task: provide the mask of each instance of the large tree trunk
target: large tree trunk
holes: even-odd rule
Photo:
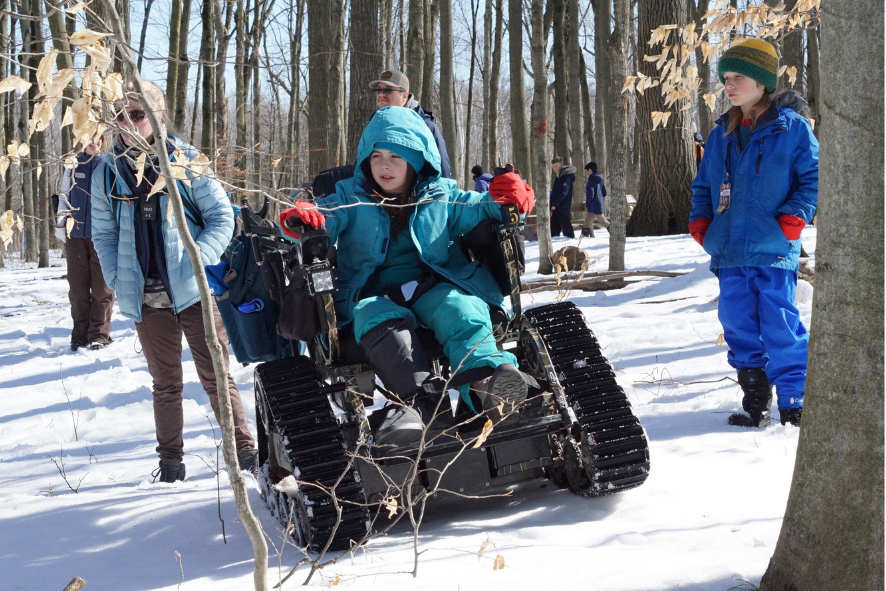
[[[538,274],[553,274],[552,255],[553,251],[551,239],[550,218],[550,206],[547,182],[548,172],[547,130],[548,126],[548,101],[546,51],[546,44],[548,33],[544,18],[544,0],[531,0],[531,18],[532,36],[530,41],[531,51],[531,61],[534,82],[533,99],[531,110],[533,189],[536,199],[535,210],[539,248],[539,263]]]
[[[696,170],[689,111],[680,111],[680,102],[668,110],[659,88],[647,90],[639,99],[638,119],[637,124],[641,126],[640,149],[641,176],[636,208],[629,221],[627,231],[629,236],[644,236],[687,233],[691,200],[690,186]],[[662,51],[659,45],[652,49],[648,44],[651,31],[663,24],[685,24],[688,20],[685,0],[662,0],[658,2],[640,2],[639,7],[639,32],[638,47],[645,53]],[[652,131],[651,112],[672,110],[668,125]],[[660,74],[654,64],[644,60],[639,64],[644,75],[656,77]]]
[[[175,127],[180,131],[184,129],[188,109],[187,105],[188,87],[189,61],[187,46],[190,26],[191,0],[183,0],[182,4],[178,40],[178,60],[175,91],[176,95],[175,102],[175,109],[171,114]]]
[[[203,97],[202,116],[201,147],[213,159],[216,155],[216,73],[218,64],[215,60],[216,34],[214,12],[219,9],[217,2],[213,0],[204,0],[201,12],[201,22],[202,26],[200,58],[204,65],[202,92]]]
[[[573,186],[573,205],[579,206],[585,203],[585,178],[582,173],[585,162],[585,151],[583,147],[582,122],[581,109],[582,105],[580,88],[583,75],[581,64],[582,49],[579,43],[579,30],[581,18],[578,0],[568,0],[568,10],[565,25],[565,29],[567,36],[567,59],[568,75],[567,80],[569,124],[569,131],[571,142],[571,162],[577,169]]]
[[[227,101],[225,68],[230,40],[233,34],[232,22],[235,5],[235,0],[223,0],[225,9],[222,14],[221,4],[216,4],[216,8],[213,10],[214,26],[217,38],[216,65],[214,80],[216,86],[215,91],[215,105],[216,109],[215,126],[216,137],[214,143],[217,149],[228,144],[227,134],[228,130],[228,105]],[[203,0],[208,3],[214,0]]]
[[[440,36],[443,41],[440,48],[440,116],[441,130],[449,153],[451,170],[454,177],[457,177],[457,155],[458,137],[455,113],[454,93],[453,51],[452,4],[452,0],[440,0]]]
[[[377,0],[365,0],[352,3],[351,10],[350,47],[351,47],[350,74],[349,121],[347,138],[347,161],[352,163],[356,159],[357,146],[363,129],[375,110],[374,94],[368,83],[376,78],[382,70],[383,60],[378,28],[379,6]]]
[[[486,163],[490,170],[500,163],[498,136],[499,101],[500,91],[500,82],[503,40],[504,18],[504,0],[497,0],[495,8],[495,22],[494,45],[489,84],[489,101],[487,107],[489,111],[489,152],[486,158]]]
[[[425,27],[425,50],[422,79],[422,86],[420,93],[422,105],[426,110],[433,111],[437,108],[434,102],[434,79],[436,56],[437,36],[436,32],[440,14],[440,0],[426,0]],[[457,154],[453,159],[453,166],[456,166]]]
[[[568,100],[565,31],[565,10],[566,0],[552,0],[553,30],[553,46],[552,50],[554,66],[554,155],[569,161],[569,137],[567,104]]]
[[[625,262],[624,258],[626,238],[625,220],[626,216],[626,173],[628,166],[627,133],[628,99],[621,92],[623,82],[628,73],[628,64],[627,59],[630,15],[629,0],[615,0],[614,29],[610,38],[607,56],[611,66],[610,71],[611,79],[608,85],[609,94],[607,100],[613,111],[610,139],[608,176],[611,219],[609,231],[610,235],[609,271],[621,271],[625,269]]]
[[[300,119],[302,106],[301,95],[301,74],[302,33],[304,24],[305,8],[305,0],[294,0],[296,4],[295,9],[295,28],[290,30],[290,67],[291,89],[286,153],[290,156],[288,170],[287,185],[290,190],[299,183],[300,160],[301,132]],[[290,28],[292,23],[290,19]]]
[[[522,0],[509,0],[508,4],[509,12],[509,44],[510,100],[511,128],[513,141],[512,156],[514,166],[524,172],[524,177],[531,182],[533,178],[530,157],[529,139],[522,57],[523,51]]]
[[[807,31],[807,100],[809,105],[811,117],[815,125],[815,133],[818,134],[818,124],[820,121],[820,103],[821,81],[819,49],[819,26]]]
[[[580,91],[581,95],[584,127],[583,139],[588,152],[588,160],[596,162],[597,154],[594,125],[594,115],[591,108],[589,87],[587,82],[588,72],[583,51],[579,52],[580,62]]]
[[[471,133],[473,109],[473,97],[475,66],[477,33],[477,17],[480,0],[471,0],[471,6],[472,23],[471,34],[471,58],[469,72],[468,92],[466,110],[465,140],[464,149],[464,172],[463,177],[465,185],[469,185],[469,181],[471,177],[470,170],[473,165],[470,156],[470,150],[472,142]],[[454,161],[453,167],[457,165]]]
[[[489,126],[491,110],[489,101],[492,48],[492,14],[493,0],[485,0],[483,46],[483,61],[481,71],[483,83],[483,116],[480,161],[480,165],[490,169],[492,163],[488,161],[489,148]]]
[[[410,90],[420,103],[424,99],[421,96],[423,80],[425,48],[425,2],[421,0],[409,0],[408,28],[406,54],[406,66],[405,71],[410,83]]]
[[[822,201],[818,217],[817,259],[806,395],[793,478],[779,540],[760,586],[760,591],[807,590],[869,591],[884,588],[884,457],[883,453],[884,367],[884,235],[883,4],[854,0],[822,5],[822,113],[820,195],[840,197]],[[852,232],[846,232],[847,220],[851,220]]]
[[[609,63],[607,56],[611,28],[612,0],[591,0],[594,13],[595,86],[595,123],[597,154],[597,163],[601,170],[608,170],[607,155],[613,115],[609,102],[609,93],[608,84],[611,79]]]
[[[338,165],[342,122],[341,116],[344,106],[341,101],[343,32],[344,0],[308,0],[309,81],[308,110],[311,124],[308,128],[310,161],[309,175],[313,176],[321,170]]]
[[[42,37],[39,27],[39,21],[34,19],[20,19],[22,45],[22,53],[26,56],[27,68],[21,70],[22,77],[32,83],[27,93],[28,100],[20,101],[20,115],[18,130],[19,142],[29,144],[28,122],[30,113],[29,104],[34,104],[38,90],[36,72],[43,50],[40,43]],[[31,158],[21,160],[22,191],[24,228],[26,242],[25,257],[26,262],[37,262],[39,243],[37,225],[38,210],[37,205],[36,159],[33,153]],[[36,16],[38,0],[20,0],[20,9],[23,15]]]
[[[53,45],[59,52],[56,57],[58,70],[74,67],[63,11],[58,3],[53,0],[45,0],[47,18],[49,22]],[[61,129],[61,154],[67,154],[73,150],[73,143],[71,129],[68,125]],[[63,91],[62,111],[76,100],[74,89],[70,86]],[[1,137],[0,146],[8,145]],[[0,116],[2,116],[2,107],[0,107]],[[0,34],[0,37],[5,37],[5,34]]]
[[[699,132],[705,141],[714,127],[715,117],[714,112],[704,103],[703,95],[711,91],[711,62],[704,59],[702,50],[700,45],[695,51],[695,59],[699,77],[701,81],[697,93],[697,99],[699,119]],[[709,6],[709,0],[689,0],[689,17],[696,22],[697,30],[701,30],[704,23],[703,17]]]
[[[166,92],[167,112],[173,115],[176,111],[176,103],[177,95],[176,90],[179,70],[176,61],[179,55],[179,41],[181,17],[183,0],[172,0],[171,14],[169,28],[169,41],[167,65]]]
[[[394,56],[395,37],[394,33],[395,31],[393,21],[393,0],[381,0],[380,18],[383,35],[384,69],[389,69],[393,68],[395,63]]]
[[[251,0],[236,0],[235,22],[235,61],[234,68],[235,90],[235,148],[236,152],[235,159],[236,176],[233,182],[241,188],[245,188],[245,179],[248,162],[248,156],[246,148],[247,140],[247,104],[249,87],[247,74],[248,69],[246,64],[249,40],[248,27],[248,16],[251,6]]]

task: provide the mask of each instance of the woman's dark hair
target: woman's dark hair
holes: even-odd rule
[[[729,110],[729,118],[725,135],[728,135],[737,129],[742,123],[742,119],[750,119],[750,130],[753,134],[757,119],[768,110],[773,101],[772,97],[772,93],[764,89],[763,95],[751,109],[745,117],[740,107],[734,106]]]

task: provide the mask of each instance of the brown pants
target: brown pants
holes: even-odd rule
[[[74,326],[72,331],[71,343],[89,344],[95,342],[110,343],[111,319],[115,294],[105,283],[98,257],[91,240],[82,238],[70,238],[66,241],[67,259],[67,280],[69,284],[69,298]]]
[[[586,213],[586,216],[583,225],[583,232],[587,234],[590,237],[594,237],[594,224],[595,220],[602,226],[608,228],[610,224],[609,222],[603,214]]]
[[[208,396],[216,418],[220,422],[216,380],[203,326],[202,307],[200,302],[190,306],[176,316],[170,307],[162,309],[142,306],[142,323],[135,324],[153,382],[154,415],[158,445],[157,450],[161,459],[182,461],[183,457],[183,415],[182,400],[183,384],[182,353],[182,334],[187,339],[200,381]],[[228,372],[228,384],[233,413],[236,444],[238,452],[255,447],[255,442],[249,430],[245,413],[239,392],[233,379]],[[226,367],[228,367],[228,339],[218,310],[213,302],[213,313]]]

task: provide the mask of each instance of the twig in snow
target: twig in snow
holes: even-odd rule
[[[75,494],[78,493],[80,485],[88,473],[83,476],[78,482],[77,486],[73,487],[67,478],[66,473],[65,466],[63,458],[63,445],[60,451],[60,460],[56,461],[52,456],[49,456],[50,460],[55,464],[59,472],[66,484]]]
[[[59,370],[60,377],[60,381],[62,385],[64,394],[68,403],[71,414],[75,438],[75,442],[79,440],[78,435],[77,428],[79,420],[80,405],[82,400],[82,390],[78,402],[78,407],[76,416],[69,396],[67,391],[62,373],[61,366]]]

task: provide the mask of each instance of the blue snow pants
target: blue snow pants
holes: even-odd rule
[[[354,308],[354,331],[358,343],[369,330],[388,320],[413,317],[416,327],[421,322],[430,328],[444,348],[444,352],[450,361],[453,375],[471,369],[482,367],[494,368],[505,363],[517,365],[516,357],[512,353],[498,350],[493,334],[488,305],[478,297],[466,293],[454,285],[447,283],[438,283],[415,302],[410,309],[398,305],[385,297],[369,297],[361,300]],[[462,397],[470,403],[468,396],[469,384],[458,387]]]
[[[799,313],[794,303],[797,280],[797,272],[778,268],[741,266],[717,268],[720,288],[718,315],[724,330],[724,338],[729,347],[728,362],[734,368],[765,368],[768,379],[776,388],[778,409],[802,408],[808,357],[808,332],[800,320]]]

